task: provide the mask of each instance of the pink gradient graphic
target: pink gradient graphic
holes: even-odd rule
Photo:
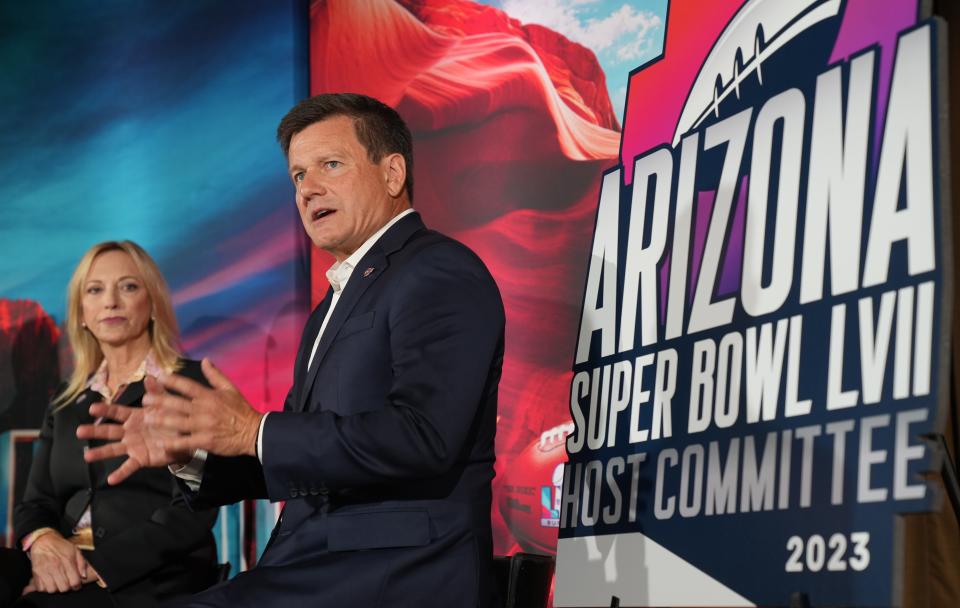
[[[207,316],[196,320],[191,326],[181,328],[183,350],[191,357],[207,356],[230,378],[259,411],[282,409],[285,396],[292,383],[294,359],[306,313],[297,309],[292,292],[285,290],[281,293],[257,293],[247,308],[230,317]],[[179,306],[224,292],[287,268],[299,253],[295,230],[300,230],[298,219],[293,219],[296,213],[291,202],[282,200],[274,205],[275,211],[244,231],[213,245],[218,255],[233,261],[199,280],[175,290],[173,294],[174,303]]]
[[[241,234],[214,247],[233,254],[234,261],[200,280],[179,289],[173,295],[173,301],[177,306],[221,292],[244,281],[257,274],[264,272],[275,271],[293,260],[296,254],[296,241],[288,231],[279,232],[273,227],[268,225],[274,222],[260,222]],[[279,212],[275,215],[282,215],[286,226],[290,225],[289,212]],[[291,204],[284,202],[282,206],[286,207]],[[252,248],[251,243],[257,244]]]
[[[877,84],[875,144],[879,144],[885,115],[891,75],[898,33],[916,23],[918,11],[918,0],[847,0],[843,21],[830,60],[833,63],[846,59],[852,55],[874,44],[879,45],[879,68],[877,78]],[[879,154],[879,145],[877,145],[874,154]],[[865,28],[863,24],[869,24],[873,27]]]
[[[667,33],[662,57],[631,76],[625,113],[623,140],[621,151],[625,183],[632,183],[633,159],[656,146],[670,142],[688,92],[703,62],[717,37],[742,4],[744,0],[715,0],[711,2],[674,1],[668,6]],[[880,61],[878,77],[878,121],[882,121],[889,89],[890,75],[898,33],[916,22],[918,8],[916,0],[847,0],[842,20],[830,61],[839,61],[874,44],[880,45]]]
[[[297,308],[286,293],[263,298],[240,316],[203,318],[198,328],[186,328],[183,332],[182,347],[189,356],[199,353],[209,358],[228,376],[255,408],[261,411],[280,410],[292,381],[294,360],[306,314]]]
[[[703,62],[717,37],[742,4],[744,0],[714,0],[710,2],[684,2],[676,0],[669,3],[663,56],[632,75],[629,82],[625,113],[623,138],[620,155],[625,184],[632,183],[634,158],[657,146],[670,143],[688,92]]]

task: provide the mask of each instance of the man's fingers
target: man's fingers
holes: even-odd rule
[[[130,457],[108,476],[107,481],[109,485],[115,485],[120,484],[141,468],[140,463],[131,458]]]
[[[192,453],[198,449],[209,449],[209,436],[204,433],[199,435],[188,435],[180,437],[173,437],[167,438],[162,441],[162,446],[167,453]]]
[[[200,396],[209,391],[209,389],[201,384],[195,381],[178,374],[170,374],[162,373],[157,379],[165,389],[174,391],[190,399],[195,399]]]
[[[34,578],[31,578],[28,583],[24,588],[21,593],[21,595],[26,595],[33,592],[38,590],[36,583]]]
[[[130,416],[134,409],[127,406],[98,402],[91,405],[88,410],[90,415],[94,417],[101,417],[113,420],[122,423],[126,421]]]
[[[147,415],[149,419],[149,410],[164,410],[164,413],[176,412],[183,414],[189,414],[193,408],[190,401],[181,397],[166,393],[161,394],[149,394],[144,396],[142,401],[143,405],[148,412]]]
[[[219,390],[236,390],[235,386],[213,363],[209,358],[204,358],[201,362],[202,371],[205,377],[212,387]]]
[[[117,424],[101,424],[97,425],[91,424],[85,424],[77,426],[76,436],[81,439],[121,440],[125,435],[123,427]]]
[[[166,392],[163,386],[157,379],[147,374],[144,378],[145,387],[147,394],[165,394]]]
[[[156,435],[161,437],[168,434],[190,433],[193,429],[191,419],[181,414],[174,414],[170,415],[159,413],[152,413],[145,418],[149,427],[156,430]]]
[[[84,451],[84,460],[87,462],[93,462],[118,457],[126,454],[126,447],[121,443],[113,443],[105,445],[91,448]]]

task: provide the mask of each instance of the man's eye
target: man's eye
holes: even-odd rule
[[[293,176],[293,182],[298,183],[302,182],[305,177],[305,172],[301,171],[296,173]]]
[[[332,160],[331,161],[327,161],[325,164],[327,168],[331,169],[335,169],[342,165],[341,161]]]

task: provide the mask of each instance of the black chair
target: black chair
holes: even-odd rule
[[[516,553],[510,556],[494,556],[494,573],[500,595],[500,605],[504,608],[547,608],[548,600],[555,567],[555,558],[551,556],[526,553]]]
[[[215,571],[214,584],[221,583],[227,581],[229,577],[231,569],[231,562],[224,562],[226,563],[221,563],[216,566]]]

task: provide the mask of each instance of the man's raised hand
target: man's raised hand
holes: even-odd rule
[[[84,456],[87,463],[126,455],[127,459],[106,478],[110,485],[118,484],[143,467],[157,467],[189,462],[192,453],[178,452],[167,449],[166,442],[171,436],[170,431],[148,425],[145,419],[150,410],[149,406],[138,408],[115,404],[95,403],[88,408],[91,416],[112,420],[118,423],[85,424],[78,427],[76,436],[81,439],[98,439],[112,442],[85,451]],[[163,386],[154,378],[146,376],[145,383],[147,394],[164,394]]]
[[[160,395],[150,393],[143,398],[146,411],[146,423],[149,427],[165,431],[167,436],[162,445],[169,451],[192,454],[197,448],[222,456],[255,455],[256,440],[262,415],[253,408],[232,382],[205,358],[202,362],[202,371],[209,384],[209,388],[184,376],[166,375],[161,377],[162,384],[170,392]]]
[[[119,483],[141,468],[187,463],[198,448],[222,456],[255,455],[255,445],[261,417],[231,382],[209,360],[203,359],[202,370],[210,388],[180,375],[163,375],[156,381],[151,378],[145,379],[146,389],[142,408],[97,403],[90,407],[90,414],[116,420],[120,424],[81,425],[76,434],[80,439],[105,439],[113,442],[87,451],[85,457],[88,462],[125,455],[129,458],[107,478],[109,484]]]

